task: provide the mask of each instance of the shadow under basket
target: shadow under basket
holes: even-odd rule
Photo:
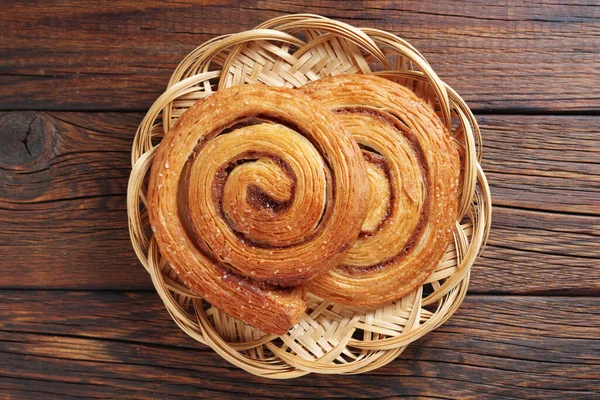
[[[381,30],[354,27],[344,23],[314,15],[301,14],[274,18],[249,31],[218,37],[205,43],[190,53],[175,70],[164,93],[154,103],[138,128],[132,151],[132,170],[129,182],[127,204],[131,241],[138,257],[151,276],[154,285],[172,318],[184,332],[196,340],[209,346],[231,363],[253,374],[274,379],[295,378],[312,372],[326,374],[358,374],[381,367],[396,358],[408,345],[442,324],[457,310],[467,291],[471,267],[478,257],[488,236],[491,220],[491,200],[487,181],[480,166],[482,145],[478,125],[471,111],[455,91],[441,81],[419,52],[403,39]],[[307,298],[308,308],[301,321],[282,336],[268,335],[243,323],[212,307],[183,284],[162,256],[149,226],[146,207],[147,180],[157,143],[192,104],[217,90],[235,85],[260,83],[275,86],[298,87],[310,81],[337,74],[372,74],[389,79],[409,88],[433,107],[449,130],[459,148],[462,167],[459,183],[459,217],[455,223],[453,238],[442,260],[422,286],[399,300],[377,307],[350,307],[323,300],[309,293]]]

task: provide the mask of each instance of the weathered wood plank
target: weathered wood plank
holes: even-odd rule
[[[0,19],[3,28],[0,37],[0,109],[83,110],[146,110],[164,88],[172,70],[187,53],[203,42],[216,36],[252,28],[264,20],[288,13],[317,13],[357,25],[388,30],[409,40],[427,57],[436,71],[477,109],[600,110],[599,62],[600,7],[593,2],[556,3],[544,0],[496,2],[476,1],[448,4],[443,1],[346,1],[343,6],[332,0],[309,2],[267,0],[237,1],[218,1],[214,0],[169,2],[147,1],[143,3],[120,0],[102,5],[80,5],[73,2],[5,2]]]
[[[125,197],[130,161],[129,149],[136,126],[142,118],[142,114],[100,113],[37,113],[18,112],[0,114],[0,212],[0,265],[3,271],[0,288],[114,289],[150,289],[150,281],[131,249],[127,230]],[[593,151],[600,139],[596,132],[598,117],[485,116],[480,118],[485,136],[485,167],[490,179],[494,203],[503,207],[496,207],[490,244],[473,270],[471,290],[483,293],[567,293],[600,294],[600,271],[596,266],[599,257],[600,213],[600,172]],[[523,179],[530,179],[525,189]],[[584,190],[573,190],[577,184]],[[568,214],[581,209],[581,214]],[[552,197],[543,191],[553,191]]]
[[[269,381],[257,378],[233,367],[210,350],[188,338],[171,322],[158,297],[152,293],[32,291],[0,291],[0,392],[16,398],[41,398],[50,394],[57,396],[152,398],[219,397],[302,398],[324,397],[343,398],[394,398],[398,396],[417,396],[421,398],[592,398],[600,389],[600,319],[598,298],[502,297],[469,295],[455,316],[441,328],[413,344],[398,360],[374,372],[356,376],[311,376],[289,381]]]
[[[147,275],[127,245],[129,239],[125,200],[127,183],[130,167],[130,151],[135,123],[142,117],[129,115],[73,114],[66,116],[51,116],[41,113],[8,113],[0,115],[0,223],[0,252],[3,256],[0,262],[6,273],[0,280],[2,287],[13,286],[91,288],[147,288],[149,284]]]
[[[492,190],[493,202],[496,206],[493,218],[494,222],[489,244],[478,267],[473,272],[473,290],[487,292],[504,292],[508,289],[512,293],[599,293],[600,285],[594,272],[600,258],[600,161],[600,117],[577,117],[498,115],[478,116],[484,138],[484,167]],[[579,282],[572,287],[571,282]]]
[[[581,116],[558,117],[554,116],[483,115],[478,117],[483,137],[484,153],[483,167],[490,182],[494,199],[494,204],[561,212],[600,215],[600,117]]]
[[[470,291],[479,293],[550,294],[573,295],[577,294],[596,295],[600,294],[600,273],[597,268],[600,258],[600,217],[572,215],[495,207],[491,234],[487,245],[481,257],[472,269]]]

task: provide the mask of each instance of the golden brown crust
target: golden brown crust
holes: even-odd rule
[[[458,153],[449,134],[433,110],[406,88],[388,80],[372,76],[344,75],[322,79],[305,85],[300,90],[336,113],[362,148],[368,164],[369,179],[372,193],[367,217],[360,236],[339,267],[309,283],[308,290],[327,299],[346,304],[361,305],[376,305],[397,299],[409,293],[424,282],[441,259],[451,238],[458,205],[457,190],[460,167]]]
[[[150,177],[148,200],[150,221],[162,254],[188,286],[212,304],[233,316],[268,333],[282,334],[298,321],[306,307],[303,288],[299,286],[313,276],[324,273],[339,264],[358,235],[367,211],[368,183],[364,160],[356,143],[333,114],[298,91],[261,85],[245,85],[219,91],[192,106],[165,137],[157,150]]]

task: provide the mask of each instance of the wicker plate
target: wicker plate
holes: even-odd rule
[[[190,336],[212,348],[225,359],[251,373],[265,377],[281,379],[297,377],[313,372],[332,374],[362,373],[389,363],[411,343],[440,325],[456,311],[466,294],[471,267],[481,252],[488,235],[491,219],[491,202],[488,185],[481,169],[481,138],[474,116],[457,93],[440,80],[419,52],[404,40],[384,31],[355,27],[319,16],[303,14],[275,18],[250,31],[218,37],[203,44],[188,55],[174,71],[167,89],[155,102],[138,128],[132,151],[132,169],[128,190],[128,212],[131,241],[138,257],[150,274],[155,287],[175,322]],[[150,232],[145,204],[147,178],[157,144],[182,113],[196,101],[219,89],[239,84],[260,83],[281,86],[296,87],[325,76],[350,73],[379,75],[407,86],[432,105],[450,130],[461,150],[462,172],[459,191],[461,196],[459,215],[454,231],[454,240],[440,263],[424,285],[400,300],[378,307],[348,307],[329,302],[309,294],[307,311],[299,323],[282,336],[267,335],[210,306],[182,284],[163,258]]]

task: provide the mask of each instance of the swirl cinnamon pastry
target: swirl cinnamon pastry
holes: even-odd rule
[[[158,147],[150,175],[148,205],[151,226],[162,254],[186,284],[210,303],[236,318],[269,333],[282,334],[298,321],[306,307],[302,284],[315,275],[322,274],[340,263],[358,236],[367,211],[369,188],[365,162],[356,143],[335,115],[299,91],[262,85],[245,85],[219,91],[198,102],[186,111]]]
[[[400,298],[414,290],[429,276],[442,257],[451,238],[458,207],[457,189],[460,166],[458,153],[447,130],[432,109],[409,90],[388,80],[372,76],[343,75],[322,79],[305,85],[301,90],[334,112],[357,141],[366,160],[371,193],[368,214],[362,226],[360,236],[338,267],[308,284],[308,290],[324,298],[341,303],[357,305],[376,305]]]

